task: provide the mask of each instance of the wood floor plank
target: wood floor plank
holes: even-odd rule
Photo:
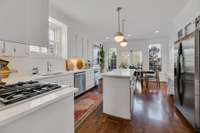
[[[88,118],[77,130],[76,128],[76,133],[193,133],[192,129],[185,120],[179,113],[176,109],[173,102],[173,99],[167,95],[167,85],[165,84],[161,84],[161,86],[158,90],[155,86],[150,84],[147,92],[139,93],[143,91],[139,90],[138,91],[138,92],[133,100],[134,100],[134,107],[131,121],[121,119],[113,117],[107,115],[102,112],[102,105],[98,107],[96,111],[88,117]]]

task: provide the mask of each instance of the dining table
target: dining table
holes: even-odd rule
[[[136,81],[140,80],[142,91],[144,88],[144,83],[145,75],[148,74],[155,74],[155,71],[151,70],[147,70],[139,69],[140,70],[135,70],[134,74],[136,77]]]

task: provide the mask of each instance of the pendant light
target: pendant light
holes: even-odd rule
[[[128,42],[125,38],[124,36],[124,39],[120,42],[120,46],[123,47],[127,47],[128,43]],[[123,19],[122,22],[122,31],[125,35],[125,21],[127,20]]]
[[[122,32],[120,30],[120,20],[121,22],[120,17],[120,11],[123,9],[120,7],[117,8],[118,16],[118,32],[115,34],[114,39],[117,43],[121,42],[124,38],[124,36]]]

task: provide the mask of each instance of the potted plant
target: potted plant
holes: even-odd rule
[[[101,74],[103,72],[105,65],[105,52],[102,44],[100,45],[99,58],[99,62],[101,70]]]

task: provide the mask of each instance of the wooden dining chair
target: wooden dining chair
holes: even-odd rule
[[[157,70],[152,74],[150,74],[146,73],[145,76],[145,80],[147,90],[149,87],[149,82],[153,82],[151,81],[156,82],[156,87],[160,88],[160,82],[159,71]]]
[[[140,82],[141,84],[141,88],[143,92],[144,90],[144,83],[146,83],[145,80],[144,74],[142,70],[140,70],[136,72],[136,83]],[[145,85],[145,87],[146,87],[146,86]]]

